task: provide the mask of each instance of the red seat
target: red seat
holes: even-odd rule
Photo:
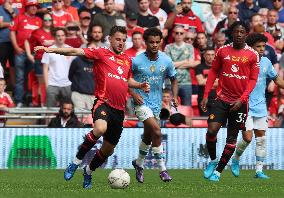
[[[197,98],[198,100],[198,95],[197,94],[193,94],[191,98],[192,107],[197,106],[198,106],[198,101]]]
[[[178,107],[178,111],[182,114],[188,117],[192,117],[193,115],[193,111],[191,106],[189,106],[179,105]]]
[[[192,120],[192,127],[194,127],[207,128],[208,124],[207,126],[207,120]]]

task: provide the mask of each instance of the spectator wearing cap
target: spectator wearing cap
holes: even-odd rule
[[[79,16],[80,24],[80,29],[81,27],[83,37],[86,39],[88,38],[87,34],[91,20],[91,14],[86,10],[84,10],[80,12]]]
[[[93,17],[97,14],[100,13],[102,13],[103,10],[99,7],[95,5],[95,0],[85,0],[83,5],[82,6],[79,10],[79,12],[78,10],[79,14],[84,10],[90,11],[88,12],[92,15],[90,16]]]
[[[160,30],[161,29],[163,33],[163,37],[165,38],[167,36],[168,32],[168,30],[166,29],[164,29],[164,25],[166,21],[168,16],[166,12],[162,9],[160,8],[162,1],[163,0],[150,0],[150,5],[148,11],[149,14],[155,16],[159,19],[160,26]]]
[[[76,8],[72,6],[71,5],[71,0],[64,0],[64,3],[63,10],[68,13],[71,14],[74,20],[74,21],[79,22],[79,18],[77,8]]]
[[[11,41],[15,51],[15,71],[16,79],[15,90],[14,95],[15,101],[18,107],[22,107],[24,100],[24,86],[26,75],[31,69],[32,64],[28,59],[27,55],[24,49],[24,42],[31,36],[31,32],[41,27],[43,21],[38,17],[36,15],[38,7],[38,2],[35,0],[27,0],[25,10],[26,8],[26,12],[15,17],[11,26],[10,27],[10,35]]]
[[[180,25],[184,26],[184,28],[187,32],[190,28],[192,30],[190,31],[200,32],[204,32],[204,30],[200,18],[193,13],[191,9],[192,1],[193,0],[182,0],[181,3],[182,4],[177,5],[173,13],[170,14],[165,24],[165,28],[170,29],[176,26],[176,25]]]
[[[245,1],[237,5],[238,11],[239,9],[239,14],[238,16],[240,20],[245,22],[249,22],[250,19],[253,14],[258,13],[258,12],[260,8],[260,7],[255,4],[254,1],[255,0],[243,0]]]
[[[133,32],[132,36],[132,40],[133,46],[125,51],[125,55],[126,54],[130,57],[132,58],[145,51],[145,47],[143,39],[143,34],[141,32],[137,31],[135,32]]]
[[[114,10],[116,10],[118,12],[123,12],[124,10],[125,4],[124,0],[114,0]],[[104,1],[106,0],[95,0],[95,2],[96,6],[97,6],[104,10],[105,8]]]
[[[131,48],[133,43],[132,42],[132,36],[134,32],[141,32],[143,35],[144,31],[144,28],[141,27],[137,25],[137,22],[138,14],[137,14],[133,12],[130,12],[126,13],[126,24],[127,34],[126,49]]]
[[[137,21],[137,25],[141,27],[146,28],[155,27],[160,28],[160,26],[159,19],[155,16],[152,15],[148,13],[149,7],[149,0],[137,0],[138,2],[139,12]]]
[[[118,12],[114,10],[114,5],[115,7],[114,0],[104,0],[105,4],[104,3],[105,10],[101,13],[96,14],[93,18],[92,23],[93,24],[100,24],[103,26],[104,36],[105,36],[109,35],[110,31],[110,30],[114,25],[125,26],[126,26],[126,23],[124,17]]]
[[[10,80],[13,85],[14,85],[14,80],[15,76],[14,71],[14,50],[9,36],[10,32],[9,28],[11,23],[18,13],[17,9],[12,7],[12,0],[5,0],[4,4],[0,6],[0,62],[5,69],[6,69],[6,65],[8,60],[11,67],[9,68]]]
[[[63,0],[52,0],[52,9],[53,9],[52,13],[53,23],[54,27],[65,27],[66,23],[69,22],[74,21],[73,16],[69,13],[64,11],[64,4]]]

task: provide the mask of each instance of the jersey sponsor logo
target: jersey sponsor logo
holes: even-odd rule
[[[226,77],[232,78],[236,78],[242,80],[242,79],[246,79],[248,77],[246,76],[241,76],[237,74],[229,74],[225,72],[224,71],[222,75]]]
[[[117,74],[108,73],[108,77],[117,79],[118,80],[122,80],[126,82],[127,82],[127,79],[122,76],[116,75]]]
[[[28,24],[24,26],[24,29],[35,30],[39,28],[39,26]]]
[[[236,72],[235,73],[239,71],[239,67],[235,64],[233,64],[231,68],[232,72]]]

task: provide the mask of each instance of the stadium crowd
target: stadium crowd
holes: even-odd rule
[[[198,107],[202,99],[209,69],[210,69],[216,50],[222,46],[232,41],[231,34],[227,29],[234,21],[241,20],[247,22],[250,26],[250,31],[264,34],[268,39],[264,55],[272,62],[280,77],[284,78],[284,58],[282,54],[284,50],[284,17],[283,0],[127,0],[12,0],[0,0],[0,62],[7,84],[7,91],[12,96],[16,107],[30,106],[35,107],[45,106],[49,107],[60,106],[59,98],[71,98],[75,108],[84,108],[91,109],[94,98],[93,62],[81,57],[69,57],[56,54],[40,53],[34,53],[34,46],[44,46],[53,48],[62,47],[100,47],[109,45],[107,38],[111,27],[115,25],[127,27],[127,37],[125,53],[131,58],[145,51],[143,36],[145,29],[152,27],[157,27],[161,29],[164,37],[161,51],[165,52],[172,60],[177,71],[179,103],[178,111],[186,116],[181,126],[191,125],[187,118],[194,116],[209,116]],[[267,83],[267,106],[270,117],[270,126],[284,127],[284,90],[278,88],[272,80]],[[166,90],[163,99],[163,106],[169,110],[170,114],[166,118],[173,114],[169,99],[172,95]],[[7,99],[7,92],[2,92],[0,99],[0,104],[11,108],[11,101]],[[127,117],[134,116],[131,97],[129,97],[127,108]],[[214,86],[209,95],[209,101],[215,97],[218,81],[215,81]],[[128,121],[125,126],[139,126],[136,121]],[[206,126],[206,121],[202,120],[199,124],[196,122],[194,126]],[[166,127],[176,126],[169,123],[164,123]],[[165,82],[165,88],[168,88],[168,82]]]

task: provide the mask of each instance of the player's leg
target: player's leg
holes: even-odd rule
[[[221,174],[230,159],[235,151],[238,133],[240,129],[244,129],[245,127],[245,123],[247,116],[247,105],[243,104],[238,111],[235,111],[229,112],[228,117],[228,122],[227,133],[226,144],[223,151],[222,155],[216,168],[216,169],[209,179],[211,181],[219,181],[220,177]]]
[[[91,183],[92,178],[91,174],[107,160],[107,158],[113,154],[114,149],[118,143],[123,129],[124,112],[119,110],[116,110],[110,107],[106,106],[104,113],[104,114],[108,115],[107,123],[108,123],[106,131],[103,135],[104,139],[102,146],[96,153],[90,164],[85,167],[84,170],[84,175],[83,173],[84,178],[83,187],[86,188],[91,188],[92,186],[92,181]]]
[[[135,109],[135,113],[138,119],[144,123],[144,131],[139,147],[139,153],[137,159],[133,160],[132,163],[133,167],[135,168],[136,174],[136,180],[141,183],[145,182],[144,181],[143,167],[145,158],[147,155],[149,151],[151,144],[152,141],[151,128],[148,127],[148,125],[145,125],[146,120],[150,119],[150,120],[154,119],[154,115],[151,109],[144,105],[140,105],[142,106],[136,106]]]
[[[86,154],[96,143],[99,138],[104,134],[107,129],[107,121],[108,115],[106,114],[102,114],[102,112],[106,112],[104,110],[105,106],[98,102],[98,100],[94,100],[94,106],[92,110],[92,114],[94,122],[94,128],[85,136],[84,141],[80,146],[78,151],[74,160],[69,164],[64,173],[64,176],[65,180],[70,180],[81,163],[83,159]]]
[[[255,153],[256,157],[256,178],[265,179],[269,179],[269,177],[268,176],[264,174],[263,169],[264,162],[266,157],[266,139],[265,132],[267,129],[268,128],[267,117],[261,117],[263,118],[259,118],[256,120],[258,128],[255,130],[256,145],[256,149]]]
[[[220,129],[222,125],[222,124],[226,118],[227,107],[226,106],[222,101],[218,100],[214,100],[211,105],[212,105],[212,109],[211,107],[210,110],[208,120],[208,127],[206,135],[206,144],[209,155],[211,160],[208,165],[204,171],[204,178],[208,179],[211,176],[215,169],[217,165],[218,161],[216,154],[217,134]]]
[[[248,115],[245,125],[246,130],[243,130],[242,133],[242,138],[237,145],[236,149],[235,154],[232,160],[231,169],[232,174],[236,177],[238,177],[240,173],[239,161],[241,156],[247,147],[250,143],[252,139],[254,124],[254,117]]]

